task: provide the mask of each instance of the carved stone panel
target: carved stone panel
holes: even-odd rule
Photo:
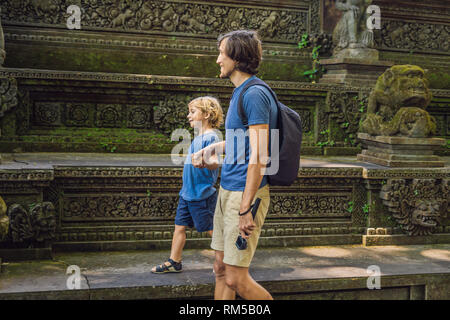
[[[404,49],[412,51],[418,51],[439,52],[448,53],[450,44],[450,26],[442,24],[433,24],[413,22],[409,22],[394,20],[390,20],[382,19],[381,36],[378,40],[378,46],[382,48],[397,49]]]
[[[88,127],[93,127],[94,125],[93,113],[89,111],[95,109],[95,105],[87,103],[69,103],[66,105],[65,120],[65,126]]]
[[[109,1],[81,1],[80,5],[82,9],[81,24],[82,29],[111,29],[116,31],[151,32],[174,34],[190,34],[216,38],[218,34],[239,29],[249,29],[258,30],[266,38],[284,41],[295,41],[300,38],[303,33],[309,30],[308,22],[311,21],[311,30],[317,33],[320,26],[319,13],[320,0],[311,1],[311,14],[309,18],[307,3],[303,3],[297,8],[267,7],[267,3],[259,5],[237,4],[182,1],[154,1],[146,0],[135,1],[111,0]],[[52,0],[44,1],[24,0],[20,1],[12,0],[4,0],[1,5],[6,9],[1,16],[7,23],[11,21],[16,22],[65,26],[70,15],[65,12],[68,6],[65,0]]]
[[[59,126],[62,124],[61,117],[61,103],[41,102],[37,102],[34,106],[33,124],[41,126]]]
[[[97,106],[96,120],[96,125],[99,127],[107,127],[118,128],[122,127],[123,117],[121,105],[106,104]]]
[[[168,94],[164,100],[160,101],[159,106],[155,107],[154,121],[160,130],[167,134],[170,134],[176,129],[187,125],[187,106],[192,97],[181,94]]]
[[[42,203],[34,204],[30,205],[30,209],[28,210],[23,206],[19,204],[13,204],[8,209],[8,214],[10,221],[10,230],[11,240],[16,243],[23,243],[27,244],[34,243],[41,243],[55,238],[56,224],[55,208],[51,202],[44,202]]]
[[[349,217],[352,215],[348,210],[348,204],[351,199],[351,194],[347,193],[334,193],[333,195],[322,193],[306,194],[302,192],[301,194],[295,193],[290,193],[276,194],[271,197],[271,209],[268,217],[292,217],[303,218],[338,217]]]
[[[148,129],[153,127],[152,120],[154,111],[152,106],[148,105],[109,104],[98,104],[79,102],[72,103],[60,102],[34,102],[32,109],[32,123],[34,127],[46,127],[50,126],[63,127],[96,127],[119,128],[125,127],[130,128],[139,128]],[[170,117],[170,115],[165,116]]]
[[[18,90],[17,83],[16,79],[12,78],[0,78],[0,120],[4,115],[5,113],[15,107],[18,103]]]
[[[109,221],[145,220],[174,219],[178,202],[178,194],[152,194],[143,195],[136,194],[115,194],[107,195],[87,195],[83,196],[77,195],[65,194],[63,200],[63,205],[61,222],[78,222]]]
[[[152,108],[148,106],[144,106],[134,105],[132,106],[128,105],[127,108],[127,127],[130,128],[149,128],[150,126],[151,120],[151,116],[153,112]]]
[[[410,180],[404,179],[389,179],[380,192],[380,196],[392,215],[405,233],[412,236],[432,234],[440,223],[442,219],[446,218],[448,213],[449,187],[449,180],[433,179],[414,179]]]
[[[313,125],[313,116],[310,110],[300,109],[302,110],[296,110],[299,114],[301,118],[302,124],[302,128],[303,132],[308,132],[312,131]]]

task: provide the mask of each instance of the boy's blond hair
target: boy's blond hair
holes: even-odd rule
[[[219,128],[223,122],[223,111],[219,102],[216,98],[209,96],[200,97],[193,99],[190,103],[189,101],[188,107],[195,107],[199,109],[202,113],[206,114],[210,114],[208,121],[212,128]]]

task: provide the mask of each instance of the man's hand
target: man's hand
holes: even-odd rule
[[[253,217],[251,212],[248,212],[248,213],[244,215],[239,217],[239,228],[241,236],[245,239],[248,239],[255,228],[256,226],[254,222]],[[246,211],[242,211],[240,212],[244,212]]]

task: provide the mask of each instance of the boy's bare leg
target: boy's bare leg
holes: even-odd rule
[[[182,252],[184,248],[186,241],[186,226],[183,226],[175,225],[174,235],[173,236],[171,250],[170,258],[176,262],[181,262],[182,258]]]
[[[227,286],[234,290],[238,293],[241,298],[248,300],[273,300],[273,299],[269,292],[257,283],[250,275],[248,271],[250,269],[243,267],[239,267],[226,264],[226,282]]]
[[[170,259],[174,260],[176,262],[181,262],[182,258],[182,252],[185,245],[186,239],[186,227],[184,226],[175,225],[175,228],[173,236],[171,250]],[[152,268],[152,272],[156,272],[157,266],[156,266]],[[170,264],[167,260],[164,264],[167,266],[170,266]]]
[[[228,287],[225,280],[225,264],[223,263],[224,251],[215,251],[215,258],[214,269],[216,281],[215,285],[214,300],[235,300],[235,291]]]

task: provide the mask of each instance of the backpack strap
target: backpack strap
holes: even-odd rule
[[[244,86],[244,87],[241,92],[238,101],[238,113],[241,120],[244,126],[244,127],[248,127],[248,118],[245,112],[243,105],[243,97],[246,91],[252,86],[256,85],[260,85],[268,89],[275,101],[277,106],[277,108],[279,108],[278,104],[278,100],[276,95],[270,87],[263,81],[259,79],[255,79],[250,81]]]

